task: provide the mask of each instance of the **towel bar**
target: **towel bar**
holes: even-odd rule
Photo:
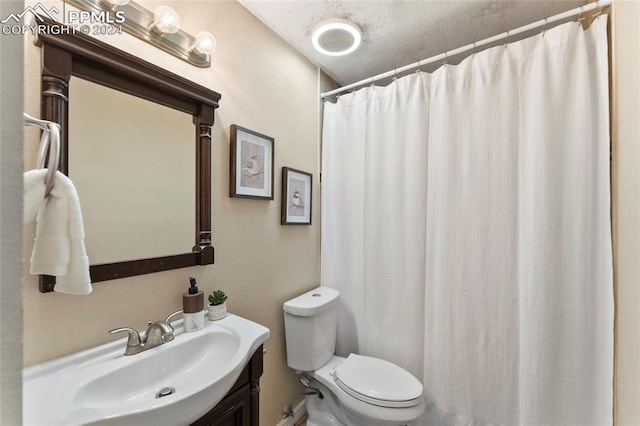
[[[45,191],[45,197],[49,195],[55,179],[55,174],[58,168],[60,151],[60,126],[56,123],[45,120],[36,119],[23,112],[25,125],[38,127],[43,130],[41,138],[37,163],[36,168],[41,169],[45,167],[45,159],[48,151],[48,159],[47,163],[48,169],[45,179],[46,190]]]

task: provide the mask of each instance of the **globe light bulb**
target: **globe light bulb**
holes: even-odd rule
[[[216,49],[217,45],[217,41],[213,35],[206,31],[201,31],[196,34],[195,40],[190,49],[198,53],[203,54],[212,54]]]
[[[113,8],[119,6],[123,6],[129,3],[131,1],[129,0],[102,0],[102,2],[108,5]]]
[[[152,24],[151,23],[151,28],[158,31],[162,33],[167,33],[171,34],[179,31],[180,24],[180,20],[178,14],[171,8],[167,6],[163,5],[157,7],[154,11],[154,20]]]

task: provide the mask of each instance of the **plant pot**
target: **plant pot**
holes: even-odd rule
[[[222,319],[223,318],[227,315],[227,311],[226,302],[223,303],[218,305],[209,305],[208,308],[208,316],[209,320],[213,321]]]

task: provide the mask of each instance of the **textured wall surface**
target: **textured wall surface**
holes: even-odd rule
[[[10,36],[2,35],[0,41],[0,280],[0,425],[21,425],[21,394],[22,316],[21,258],[22,236],[22,166],[21,162],[23,141],[22,108],[23,99],[22,82],[23,69],[22,64],[22,39],[18,36]],[[2,1],[0,5],[0,16],[4,17],[15,11],[20,11],[23,6],[22,1]]]

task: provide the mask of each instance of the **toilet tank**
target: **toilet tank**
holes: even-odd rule
[[[334,355],[337,325],[337,312],[339,292],[333,288],[321,286],[284,303],[285,328],[286,340],[287,363],[290,368],[301,371],[313,371],[325,364]]]

